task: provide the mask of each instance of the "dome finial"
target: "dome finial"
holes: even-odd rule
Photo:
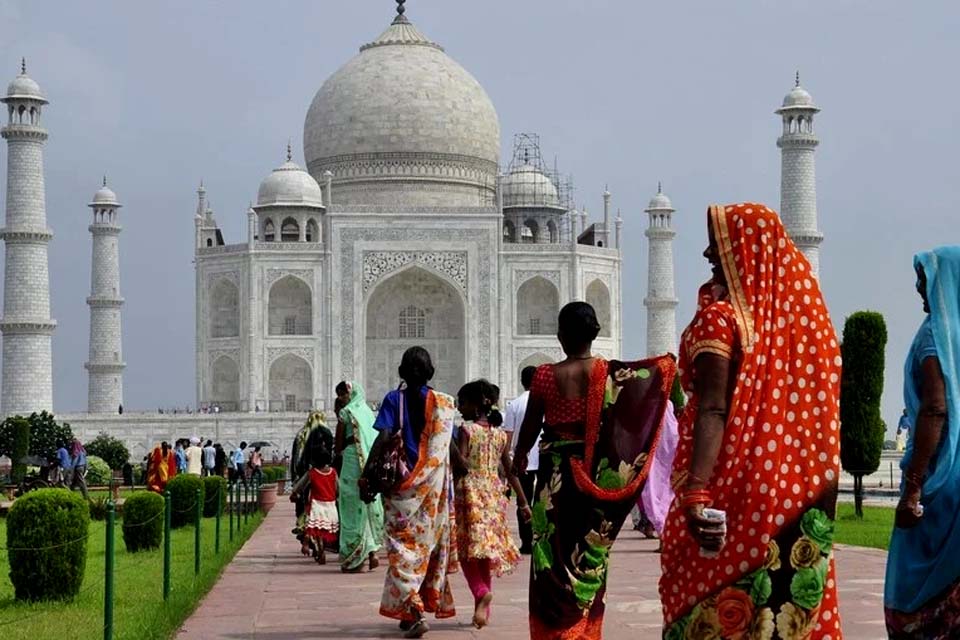
[[[795,80],[795,87],[799,87],[800,85],[800,79],[799,70],[796,71]]]
[[[658,189],[657,193],[660,194],[662,194],[662,182],[660,181],[658,181]]]
[[[21,62],[21,75],[26,75],[26,66],[25,57],[22,57]]]
[[[291,140],[288,139],[287,150],[286,158],[288,162],[292,162],[292,145]]]
[[[405,24],[410,23],[405,16],[405,9],[404,4],[406,0],[397,0],[397,15],[392,24]]]
[[[105,187],[107,186],[107,178],[105,174],[103,175],[102,186]]]

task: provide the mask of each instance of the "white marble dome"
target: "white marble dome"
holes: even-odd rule
[[[95,194],[92,201],[92,205],[110,205],[117,206],[118,202],[116,194],[104,184]]]
[[[257,207],[277,206],[323,207],[323,197],[321,188],[315,179],[297,164],[289,160],[271,172],[261,183],[258,190]]]
[[[797,85],[785,96],[782,105],[784,108],[797,107],[814,107],[814,102],[812,96],[804,89],[801,86]]]
[[[24,72],[15,77],[8,85],[6,97],[9,99],[13,98],[20,99],[28,99],[40,101],[45,103],[47,102],[38,84]]]
[[[532,165],[524,164],[516,167],[501,180],[501,189],[503,197],[503,204],[504,208],[515,207],[560,207],[557,188],[545,174]]]
[[[648,211],[653,210],[664,210],[668,209],[673,210],[673,206],[671,200],[664,194],[658,191],[658,192],[649,202],[647,209]]]
[[[428,40],[401,15],[391,26],[330,77],[317,92],[307,114],[304,127],[304,150],[308,171],[319,181],[327,169],[334,174],[333,204],[358,204],[448,206],[492,204],[499,155],[500,131],[497,114],[487,94],[474,77],[445,53],[439,45]]]

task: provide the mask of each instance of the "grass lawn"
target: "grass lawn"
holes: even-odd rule
[[[888,548],[894,520],[894,507],[863,507],[864,515],[863,521],[856,518],[853,503],[838,503],[837,508],[837,515],[835,527],[835,542],[844,544],[882,549]]]
[[[115,555],[114,639],[138,640],[166,639],[171,637],[217,580],[225,566],[262,520],[262,515],[251,515],[241,535],[235,534],[233,543],[229,542],[229,521],[225,516],[221,522],[221,547],[219,556],[214,554],[214,518],[204,519],[201,528],[201,572],[194,576],[194,528],[190,526],[175,530],[172,536],[171,595],[166,603],[162,597],[162,549],[128,554],[123,543],[121,523],[116,524]],[[66,638],[99,638],[103,636],[104,558],[106,522],[91,522],[86,569],[80,595],[71,603],[22,604],[15,601],[6,551],[0,550],[0,637],[36,640],[62,640]],[[0,519],[0,547],[6,546],[6,519]]]

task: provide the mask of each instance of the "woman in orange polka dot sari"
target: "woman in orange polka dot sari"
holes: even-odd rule
[[[691,399],[681,418],[679,447],[672,480],[677,491],[664,534],[660,590],[665,615],[664,639],[841,639],[832,546],[839,463],[839,344],[811,266],[789,238],[775,212],[760,204],[744,204],[708,208],[709,248],[703,253],[713,267],[713,278],[701,289],[698,311],[682,337],[680,349],[681,380]]]

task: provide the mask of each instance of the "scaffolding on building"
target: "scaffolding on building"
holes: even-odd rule
[[[514,134],[511,161],[502,175],[507,176],[529,174],[540,174],[546,177],[546,181],[535,179],[525,180],[521,183],[524,189],[511,191],[511,185],[508,181],[502,194],[504,206],[533,207],[548,207],[557,210],[561,244],[573,242],[577,233],[577,225],[574,202],[575,193],[573,175],[560,173],[555,155],[552,168],[544,159],[541,147],[539,134],[530,132]]]

